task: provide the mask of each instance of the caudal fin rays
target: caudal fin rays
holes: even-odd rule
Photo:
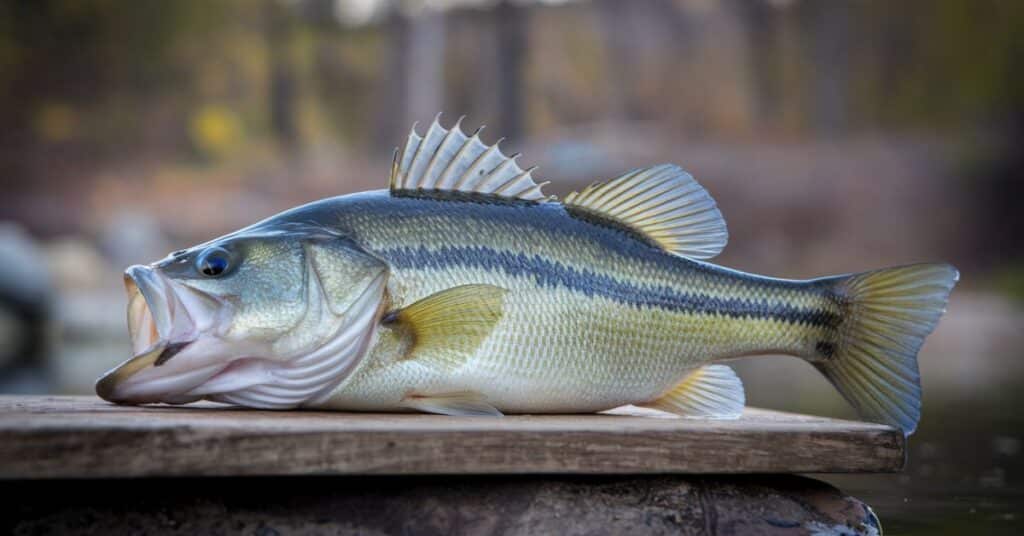
[[[949,294],[959,277],[957,270],[948,264],[918,264],[834,278],[833,292],[843,305],[844,313],[833,355],[816,357],[812,362],[864,418],[899,428],[908,436],[916,429],[921,413],[921,387],[917,356],[926,336],[932,332],[946,308]]]

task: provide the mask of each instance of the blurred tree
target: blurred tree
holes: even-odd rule
[[[502,0],[494,10],[493,15],[497,23],[495,62],[493,66],[496,82],[494,89],[497,94],[497,121],[496,130],[509,139],[519,141],[523,135],[526,113],[524,99],[524,68],[528,52],[527,33],[527,9],[509,0]]]
[[[380,80],[385,98],[379,104],[377,147],[393,147],[397,140],[404,139],[408,125],[415,121],[428,124],[428,120],[441,110],[444,99],[444,71],[446,32],[445,14],[426,7],[426,2],[410,1],[404,7],[396,4],[392,6],[385,23],[385,31],[389,34],[390,50],[384,77]]]
[[[270,64],[269,71],[269,101],[271,130],[279,144],[288,152],[293,152],[300,141],[297,114],[298,83],[294,58],[295,50],[296,19],[279,0],[265,0],[265,21]]]

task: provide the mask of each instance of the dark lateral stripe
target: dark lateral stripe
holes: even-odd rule
[[[495,250],[487,247],[445,247],[436,250],[420,247],[399,247],[376,252],[396,267],[408,269],[445,269],[457,266],[504,272],[511,276],[532,276],[540,287],[563,287],[588,296],[599,296],[636,307],[650,306],[676,312],[725,316],[735,318],[768,318],[799,324],[833,327],[837,326],[840,319],[836,314],[824,310],[795,307],[787,304],[740,298],[721,298],[699,293],[687,293],[662,285],[635,285],[606,275],[578,269],[534,255]]]

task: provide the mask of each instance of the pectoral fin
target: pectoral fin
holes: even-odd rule
[[[454,370],[471,357],[491,332],[503,313],[503,301],[506,290],[497,286],[482,284],[471,284],[452,288],[436,293],[399,310],[386,314],[382,321],[386,325],[391,324],[410,340],[404,359],[413,359],[447,370]]]
[[[504,416],[501,412],[489,403],[483,395],[473,391],[460,391],[458,392],[444,393],[432,395],[421,395],[411,394],[403,399],[403,404],[410,408],[429,413],[457,416]]]
[[[741,380],[730,367],[723,365],[708,365],[693,371],[678,384],[656,400],[640,405],[688,417],[701,417],[725,419],[735,419],[741,415],[746,400]]]

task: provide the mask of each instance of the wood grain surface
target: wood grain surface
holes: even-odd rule
[[[352,475],[509,474],[780,473],[844,472],[894,472],[904,467],[905,440],[900,432],[887,426],[748,408],[740,420],[726,421],[672,418],[650,411],[630,407],[599,415],[519,415],[502,417],[453,417],[417,414],[372,414],[302,411],[256,411],[213,405],[132,407],[112,405],[93,397],[49,396],[0,396],[0,477],[9,479],[165,476],[208,476],[348,474]]]

